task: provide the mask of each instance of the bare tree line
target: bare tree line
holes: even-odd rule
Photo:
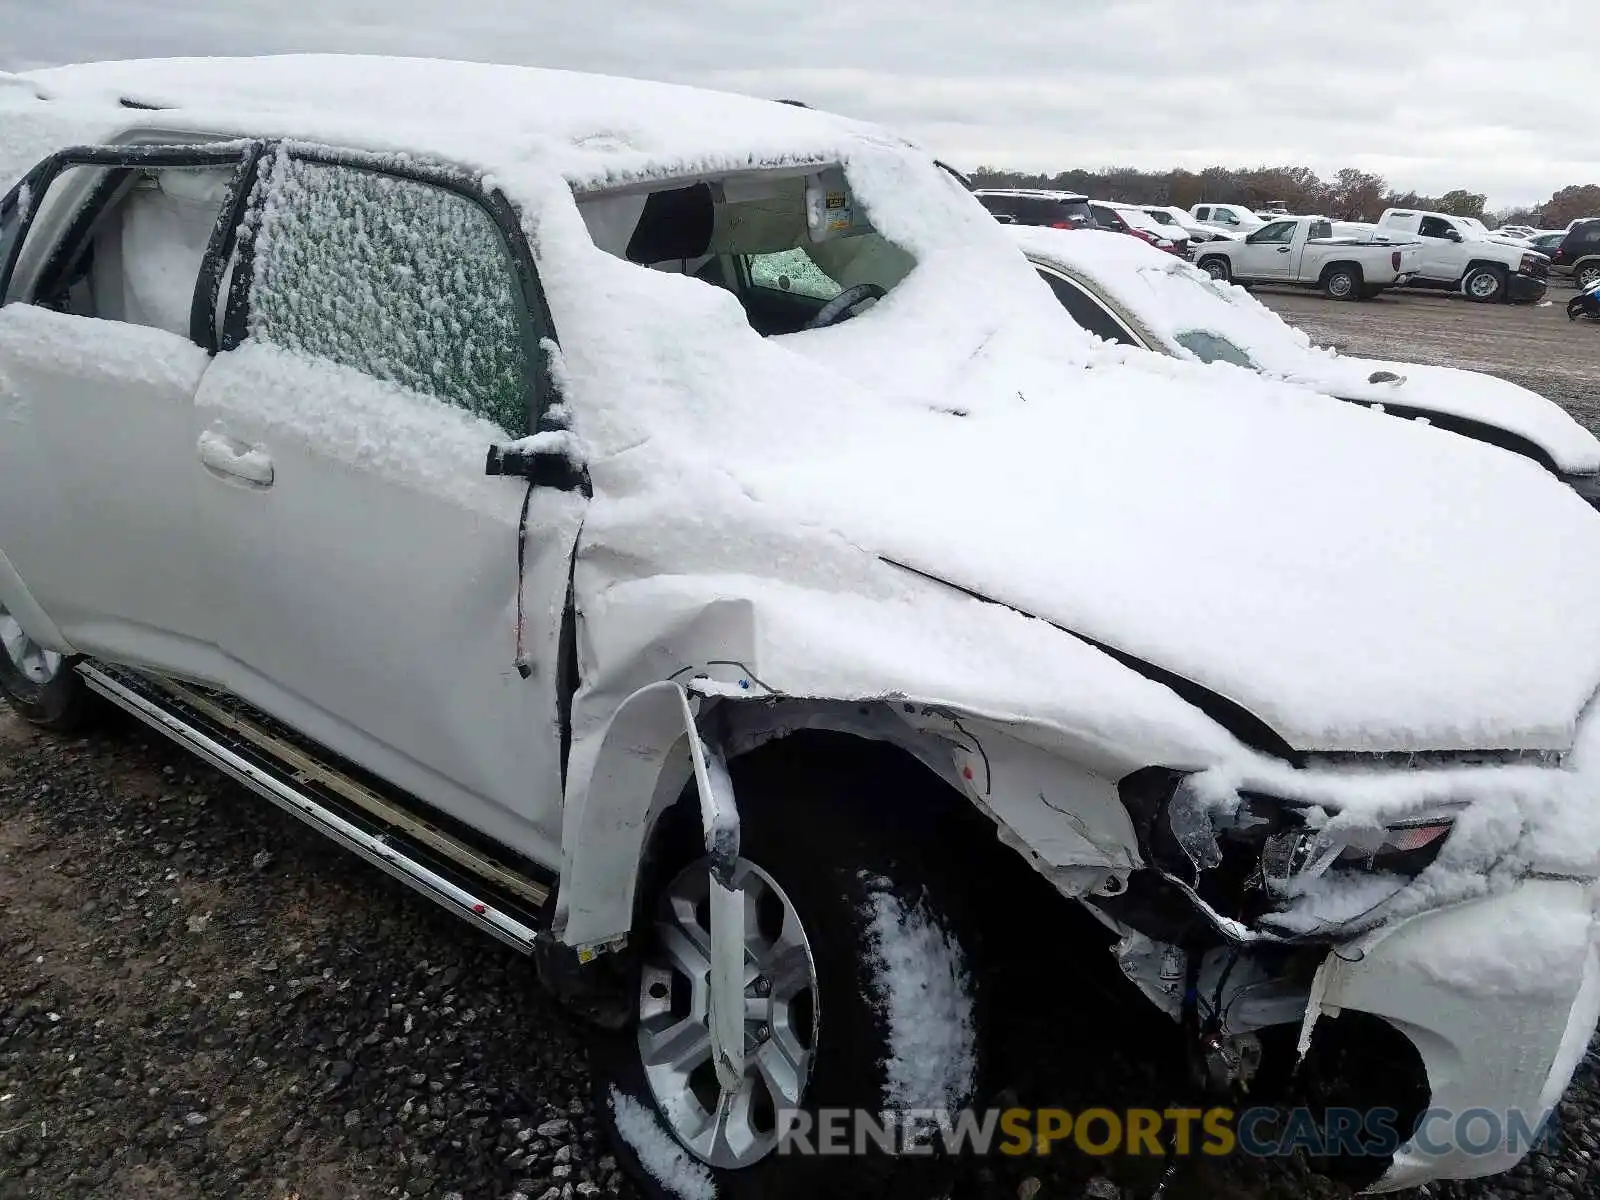
[[[1307,167],[1285,166],[1247,168],[1209,167],[1197,172],[1181,169],[1151,172],[1124,166],[1093,171],[1076,169],[1051,175],[1024,173],[984,165],[970,175],[977,186],[1049,188],[1076,191],[1095,199],[1113,199],[1139,204],[1173,205],[1186,209],[1204,201],[1240,203],[1256,209],[1280,201],[1292,212],[1322,214],[1343,220],[1373,221],[1388,207],[1420,208],[1482,219],[1491,226],[1516,223],[1558,229],[1577,217],[1600,215],[1600,185],[1575,185],[1558,190],[1544,205],[1485,213],[1486,195],[1455,188],[1438,197],[1393,189],[1382,176],[1350,167],[1325,180]]]

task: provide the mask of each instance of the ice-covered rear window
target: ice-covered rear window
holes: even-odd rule
[[[1204,363],[1223,362],[1254,370],[1256,366],[1247,353],[1219,334],[1204,330],[1195,329],[1179,332],[1174,336],[1177,343],[1192,353]]]
[[[270,169],[257,249],[249,331],[253,336],[296,352],[321,357],[455,404],[517,435],[527,431],[529,364],[518,309],[520,302],[509,254],[492,219],[476,202],[445,188],[354,166],[324,164],[279,153]]]

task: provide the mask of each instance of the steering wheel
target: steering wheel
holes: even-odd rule
[[[829,327],[838,324],[854,315],[853,310],[864,301],[882,299],[888,291],[878,284],[869,282],[856,285],[846,289],[820,308],[806,324],[805,329],[809,330]]]

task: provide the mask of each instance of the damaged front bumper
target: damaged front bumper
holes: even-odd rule
[[[1559,1101],[1586,1050],[1600,1014],[1600,959],[1597,955],[1594,886],[1580,881],[1530,878],[1506,893],[1424,913],[1371,932],[1328,953],[1313,983],[1300,1045],[1307,1047],[1319,1021],[1355,1010],[1384,1019],[1412,1043],[1425,1069],[1429,1108],[1371,1191],[1386,1193],[1432,1180],[1474,1178],[1511,1169],[1532,1148],[1522,1130],[1535,1130]]]

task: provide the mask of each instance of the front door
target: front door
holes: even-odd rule
[[[1262,280],[1288,280],[1294,278],[1295,256],[1293,252],[1293,241],[1297,226],[1294,221],[1278,221],[1269,224],[1247,236],[1234,253],[1235,274],[1251,279]]]
[[[558,651],[582,496],[484,474],[489,445],[525,435],[547,398],[540,300],[524,243],[473,183],[456,176],[388,171],[275,150],[268,158],[240,250],[234,254],[222,352],[200,384],[194,432],[216,452],[195,478],[207,522],[208,590],[219,618],[218,640],[236,661],[235,690],[357,762],[540,862],[558,861],[561,763]],[[522,560],[522,663],[517,658],[519,534],[528,505]]]
[[[1425,278],[1452,282],[1461,278],[1466,257],[1461,248],[1460,235],[1449,222],[1435,216],[1423,216],[1419,226],[1419,236],[1421,240],[1420,273]]]

